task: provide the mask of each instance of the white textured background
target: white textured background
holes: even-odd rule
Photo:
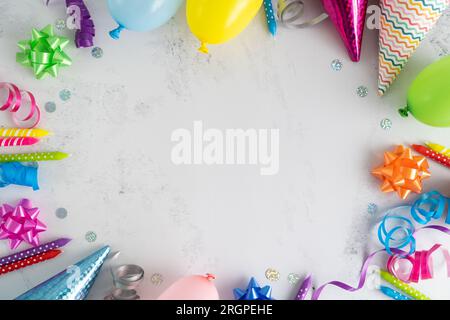
[[[41,28],[66,15],[63,1],[52,1],[48,8],[36,0],[0,0],[0,81],[13,82],[35,94],[42,108],[48,100],[57,103],[56,113],[45,113],[41,126],[55,133],[31,149],[43,151],[62,150],[73,154],[63,162],[40,163],[40,192],[13,186],[0,190],[0,202],[15,203],[20,197],[28,197],[42,209],[41,217],[50,227],[42,236],[43,241],[66,235],[74,239],[57,259],[0,277],[0,298],[13,298],[105,244],[121,252],[120,263],[140,264],[145,270],[146,278],[139,291],[143,298],[154,299],[174,280],[186,274],[214,273],[221,298],[231,298],[233,287],[246,287],[249,277],[256,276],[261,285],[268,283],[263,274],[271,266],[281,272],[280,281],[271,283],[275,299],[291,299],[298,289],[287,282],[288,273],[314,273],[316,286],[333,278],[355,284],[365,254],[379,246],[373,232],[376,218],[367,213],[367,205],[373,201],[382,210],[400,203],[395,195],[378,192],[379,181],[368,173],[382,162],[382,153],[396,144],[418,143],[428,140],[450,145],[450,130],[427,127],[414,120],[400,118],[396,110],[405,103],[408,86],[421,69],[450,50],[450,14],[445,15],[417,52],[384,98],[376,97],[377,65],[377,30],[366,30],[361,62],[352,64],[330,20],[307,30],[289,30],[281,28],[275,41],[268,35],[262,11],[238,38],[222,46],[211,46],[210,57],[197,52],[198,43],[187,27],[184,6],[166,26],[148,33],[123,32],[120,41],[113,41],[106,33],[116,26],[107,10],[106,1],[86,1],[98,30],[95,43],[105,51],[102,59],[93,58],[89,49],[76,49],[72,43],[68,50],[74,65],[63,70],[57,79],[34,80],[31,70],[15,63],[16,42],[30,37],[32,27]],[[193,120],[201,120],[209,128],[280,128],[280,173],[275,176],[259,176],[259,168],[252,166],[174,166],[170,160],[171,132],[178,128],[192,128]],[[433,298],[450,298],[450,284],[440,267],[435,278],[419,286]],[[424,183],[425,190],[437,189],[450,195],[449,171],[431,162],[432,177]],[[352,295],[331,287],[321,297],[329,299],[383,299],[382,294],[367,289]],[[112,285],[107,272],[102,272],[91,293],[91,298],[102,299]],[[443,235],[429,232],[419,237],[419,248],[427,249],[435,242],[450,243]],[[337,57],[345,63],[341,72],[334,72],[329,65]],[[62,89],[70,89],[73,97],[65,103],[57,96]],[[152,273],[161,273],[165,279],[159,287],[150,282]],[[356,95],[356,88],[361,85],[369,87],[369,95],[363,99]],[[90,229],[98,234],[96,243],[88,243],[83,237]],[[381,130],[379,123],[385,117],[393,121],[392,130]],[[59,206],[68,209],[68,218],[60,220],[54,214]],[[2,240],[0,255],[9,254],[7,242]],[[10,125],[8,118],[1,114],[2,125]],[[73,39],[73,31],[66,30],[62,33]],[[318,1],[308,1],[313,5],[320,11]]]

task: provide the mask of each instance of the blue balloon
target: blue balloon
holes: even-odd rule
[[[109,11],[114,19],[119,24],[118,28],[112,30],[109,34],[114,39],[118,39],[122,30],[127,29],[134,31],[147,31],[158,27],[166,23],[170,18],[174,16],[184,0],[108,0]]]

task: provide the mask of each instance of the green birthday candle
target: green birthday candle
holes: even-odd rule
[[[415,289],[406,283],[398,279],[385,270],[380,270],[380,274],[381,278],[413,298],[417,300],[431,300],[431,299],[419,291]]]
[[[50,161],[61,160],[66,158],[70,155],[62,152],[37,152],[35,153],[10,154],[0,154],[0,162],[25,162],[46,161]]]

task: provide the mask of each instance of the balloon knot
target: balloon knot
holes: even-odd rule
[[[109,34],[113,39],[118,40],[120,38],[120,34],[123,29],[124,31],[124,27],[120,25],[117,28],[109,32]]]
[[[203,53],[208,54],[209,52],[208,48],[207,48],[205,43],[203,42],[202,41],[200,48],[199,46],[198,50]]]
[[[213,279],[214,281],[216,277],[213,275],[209,273],[207,273],[206,276],[207,280],[212,281]]]
[[[408,118],[409,112],[408,107],[405,107],[398,110],[398,111],[401,116],[406,118],[407,116]]]

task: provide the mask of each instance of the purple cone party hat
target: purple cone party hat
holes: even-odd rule
[[[362,41],[368,0],[322,0],[322,4],[326,12],[334,24],[342,39],[346,47],[352,61],[357,62],[360,60]]]
[[[450,0],[381,0],[381,10],[379,44],[379,69],[378,92],[380,96],[384,94],[399,74],[410,57],[414,52],[445,10],[450,5]]]
[[[110,250],[110,246],[105,246],[77,263],[67,268],[56,275],[33,288],[16,298],[16,300],[82,300],[86,297],[96,278]]]

